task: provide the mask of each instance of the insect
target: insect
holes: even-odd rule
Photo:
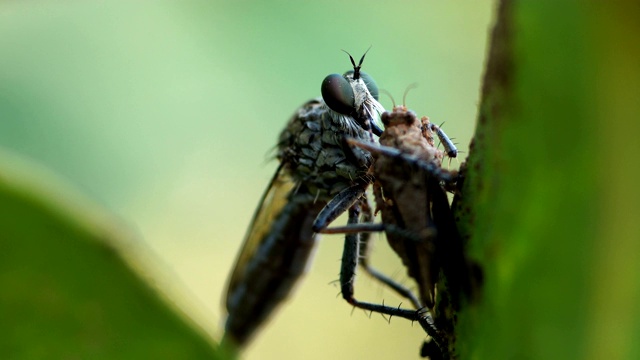
[[[331,199],[345,194],[362,193],[371,181],[366,173],[371,161],[371,155],[364,150],[352,151],[345,141],[346,137],[366,142],[373,139],[372,133],[379,134],[383,131],[374,123],[385,108],[377,102],[378,90],[372,78],[360,70],[366,51],[358,63],[349,55],[354,70],[341,75],[333,74],[326,77],[321,85],[322,98],[309,101],[296,111],[281,134],[278,143],[278,157],[280,164],[258,206],[229,279],[226,300],[227,317],[223,342],[230,342],[237,347],[245,345],[273,312],[291,292],[294,286],[309,265],[318,237],[312,224],[323,208],[327,207]],[[335,209],[330,212],[340,214],[348,209]],[[357,212],[355,207],[350,213]]]
[[[449,358],[448,349],[450,324],[444,322],[440,328],[431,315],[435,308],[436,286],[441,270],[451,273],[452,288],[460,279],[459,270],[455,266],[465,266],[461,261],[461,245],[447,197],[442,183],[453,184],[457,178],[457,172],[442,169],[440,164],[445,154],[434,146],[434,131],[441,140],[450,141],[444,132],[430,123],[427,117],[419,118],[404,106],[394,106],[392,113],[384,112],[381,119],[385,127],[378,145],[356,139],[348,139],[349,144],[368,151],[373,155],[374,161],[370,171],[374,179],[373,188],[376,204],[376,212],[381,211],[382,224],[363,224],[327,229],[328,232],[338,233],[342,232],[385,231],[388,242],[407,268],[409,276],[415,280],[418,286],[417,297],[408,289],[388,278],[381,280],[401,295],[409,299],[416,310],[407,310],[394,308],[384,309],[385,313],[419,322],[433,341],[425,344],[425,353],[434,358]]]

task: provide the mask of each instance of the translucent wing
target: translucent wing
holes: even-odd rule
[[[270,230],[275,219],[285,206],[289,195],[295,186],[293,179],[282,170],[283,163],[278,168],[264,194],[249,226],[240,252],[237,258],[229,280],[226,298],[228,303],[229,293],[232,293],[240,281],[246,268],[247,263],[254,255],[261,241]]]
[[[225,327],[225,338],[239,346],[248,342],[259,328],[292,291],[296,283],[308,268],[318,237],[312,230],[312,223],[322,208],[326,205],[326,201],[314,201],[314,197],[304,192],[296,191],[295,185],[290,176],[281,168],[272,181],[256,213],[231,277],[226,297],[228,315]]]

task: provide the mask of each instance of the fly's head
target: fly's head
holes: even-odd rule
[[[353,66],[353,70],[347,71],[343,75],[337,74],[328,75],[323,81],[321,87],[322,98],[331,112],[333,117],[340,120],[346,130],[357,126],[367,131],[370,131],[379,136],[383,131],[376,125],[376,121],[380,114],[385,111],[382,105],[378,102],[379,90],[373,78],[360,70],[366,53],[361,58],[357,65],[352,56],[347,53]]]

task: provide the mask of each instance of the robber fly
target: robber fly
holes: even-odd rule
[[[376,212],[381,211],[382,224],[365,223],[332,228],[325,231],[330,233],[374,231],[385,231],[388,242],[407,268],[409,276],[414,279],[419,288],[417,296],[409,289],[384,276],[377,278],[410,301],[416,310],[386,309],[384,313],[406,318],[420,323],[432,340],[423,347],[423,354],[435,358],[449,358],[450,324],[443,324],[440,328],[431,315],[435,309],[436,295],[436,286],[441,270],[453,274],[449,280],[456,285],[460,280],[458,265],[464,267],[460,259],[461,245],[446,193],[443,185],[451,186],[457,180],[457,172],[443,169],[441,165],[445,152],[438,150],[434,143],[434,134],[445,141],[450,141],[444,132],[425,117],[420,119],[404,106],[394,106],[392,113],[384,112],[381,117],[385,129],[379,140],[380,145],[355,139],[347,140],[352,146],[369,151],[374,159],[370,172],[374,179],[373,188],[376,204]],[[445,151],[450,156],[455,154],[446,143]],[[361,265],[369,267],[365,256],[361,261]]]
[[[377,100],[379,90],[372,78],[360,70],[366,51],[357,65],[349,54],[353,69],[341,75],[333,74],[326,77],[321,86],[322,98],[309,101],[296,111],[281,134],[277,146],[280,164],[260,202],[247,233],[244,243],[229,279],[226,300],[227,316],[224,339],[239,348],[247,343],[264,322],[291,292],[294,286],[309,265],[312,253],[318,238],[314,220],[330,200],[343,193],[362,193],[371,181],[366,172],[371,163],[371,155],[364,150],[352,151],[344,140],[348,137],[365,142],[373,141],[372,133],[378,135],[383,131],[375,123],[384,109]],[[347,210],[334,208],[329,213],[338,214]]]

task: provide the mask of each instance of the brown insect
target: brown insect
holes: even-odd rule
[[[427,117],[419,118],[404,106],[395,106],[392,112],[383,112],[381,119],[385,128],[379,140],[380,145],[353,139],[348,140],[349,144],[368,151],[375,158],[369,172],[374,177],[373,188],[376,204],[376,212],[381,212],[382,224],[352,224],[345,227],[331,228],[326,231],[334,233],[347,232],[384,231],[390,245],[407,268],[409,276],[414,279],[418,287],[417,295],[407,288],[372,269],[364,255],[360,263],[368,272],[404,297],[410,300],[415,310],[387,307],[370,310],[418,321],[433,340],[430,357],[448,358],[449,334],[439,328],[431,315],[435,309],[436,299],[436,284],[440,278],[441,270],[449,272],[460,263],[459,259],[450,264],[445,262],[461,256],[461,245],[444,186],[452,187],[457,179],[457,172],[443,169],[441,163],[445,153],[434,145],[434,135],[451,142],[440,128],[430,123]],[[353,284],[345,279],[341,273],[341,284]],[[353,275],[355,271],[348,271],[345,276]],[[454,275],[453,282],[459,282],[458,276]],[[449,324],[443,324],[443,328],[449,329]]]

